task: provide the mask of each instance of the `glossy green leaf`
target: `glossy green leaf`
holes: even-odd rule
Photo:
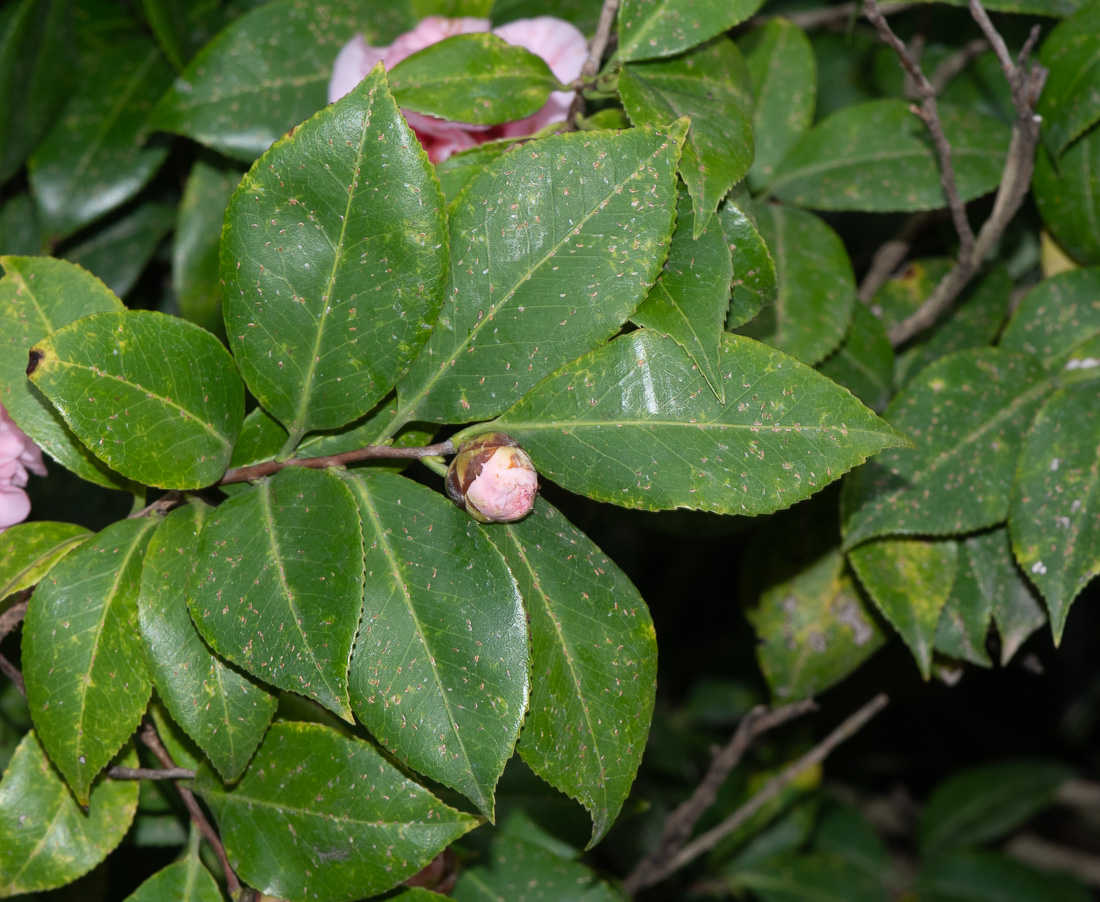
[[[187,857],[165,867],[143,882],[139,888],[127,898],[125,902],[203,902],[222,902],[223,898],[220,888],[210,872],[205,868],[197,855],[188,855]]]
[[[98,780],[88,798],[87,811],[83,810],[48,759],[35,733],[31,731],[24,736],[0,781],[0,896],[10,896],[62,887],[88,872],[112,852],[129,829],[137,808],[139,789],[138,781]],[[138,766],[137,754],[130,746],[118,763],[130,767]]]
[[[6,196],[0,201],[0,247],[4,247],[6,254],[17,255],[33,255],[42,252],[45,248],[37,213],[31,195],[28,191],[16,192],[6,192]]]
[[[221,229],[226,209],[241,176],[239,169],[201,158],[192,165],[179,206],[172,248],[172,285],[183,317],[220,337],[225,334],[219,264]]]
[[[958,544],[953,541],[933,541],[890,537],[863,544],[849,552],[849,559],[860,581],[879,609],[898,632],[914,656],[925,680],[931,675],[932,650],[941,613],[953,586],[957,570]]]
[[[1094,382],[1067,387],[1053,394],[1040,409],[1025,440],[1019,460],[1008,518],[1014,555],[1032,583],[1041,591],[1047,605],[1055,641],[1059,643],[1071,603],[1100,569],[1100,456],[1100,390]]]
[[[453,202],[472,179],[500,156],[511,149],[520,149],[515,140],[510,138],[504,140],[488,142],[455,154],[436,164],[435,169],[448,203]]]
[[[663,133],[645,127],[620,133],[576,133],[545,138],[498,159],[470,183],[450,209],[452,260],[445,305],[426,348],[398,388],[402,419],[460,423],[497,415],[548,373],[608,340],[634,311],[659,274],[673,226],[676,164],[683,138],[683,123]]]
[[[1045,36],[1039,55],[1039,62],[1048,69],[1048,75],[1035,110],[1042,118],[1045,142],[1057,159],[1071,142],[1100,120],[1100,5],[1086,2],[1080,10],[1059,24]]]
[[[618,17],[618,59],[622,61],[640,60],[669,56],[693,48],[748,18],[761,6],[763,0],[623,0]]]
[[[633,322],[675,340],[695,362],[720,401],[725,401],[725,390],[719,371],[719,355],[728,308],[733,271],[731,255],[720,221],[712,220],[710,228],[694,239],[694,219],[690,197],[681,189],[677,205],[677,222],[663,271],[644,301],[631,318]]]
[[[699,236],[727,191],[747,174],[753,159],[751,76],[740,52],[731,40],[721,37],[676,59],[628,65],[619,74],[619,88],[622,101],[633,124],[659,126],[687,115],[691,121],[680,164],[681,174],[689,189],[695,210],[695,235]]]
[[[999,344],[1003,349],[1036,355],[1049,370],[1061,370],[1060,378],[1064,381],[1073,378],[1100,375],[1100,268],[1079,268],[1043,280],[1026,294],[1002,333]]]
[[[98,54],[86,54],[80,82],[58,122],[30,158],[30,177],[44,230],[54,236],[65,237],[134,197],[156,172],[167,155],[166,141],[149,143],[148,113],[172,80],[172,71],[154,42],[144,37],[119,42]]]
[[[743,183],[734,187],[718,210],[718,216],[732,256],[733,273],[732,290],[726,324],[728,330],[736,329],[753,319],[762,308],[777,301],[779,292],[775,264],[758,227],[752,199]]]
[[[881,881],[858,866],[838,856],[825,853],[787,854],[764,861],[756,869],[739,870],[736,875],[737,886],[747,887],[760,902],[804,902],[811,899],[815,902],[886,902],[891,898]]]
[[[0,16],[0,183],[5,182],[17,171],[48,129],[55,121],[76,83],[79,58],[74,45],[72,0],[23,0],[11,5],[4,16]],[[9,253],[12,248],[5,246],[3,250]]]
[[[304,695],[350,721],[346,673],[363,601],[362,539],[356,504],[342,481],[329,471],[290,467],[224,502],[204,525],[199,540],[198,564],[187,585],[188,608],[198,630],[214,651],[268,684]]]
[[[1026,13],[1043,16],[1062,17],[1073,14],[1087,0],[988,0],[982,4],[988,11],[995,11],[1017,13]],[[927,2],[941,2],[959,6],[967,6],[970,0],[927,0]]]
[[[481,125],[492,125],[524,118],[537,112],[546,102],[551,92],[560,86],[546,62],[525,48],[510,44],[488,32],[454,35],[427,47],[397,64],[389,74],[389,84],[395,99],[402,108],[450,120]]]
[[[915,886],[921,902],[1053,902],[1088,902],[1093,897],[1077,880],[1068,875],[1047,870],[1038,870],[1000,854],[991,852],[967,852],[941,855],[925,863],[916,875]]]
[[[958,564],[954,585],[942,611],[936,632],[934,650],[950,657],[985,667],[992,665],[985,647],[992,615],[993,601],[985,590],[990,587],[989,573],[982,573],[983,580],[979,580],[971,559],[971,550],[979,540],[973,537],[959,543]],[[980,546],[978,550],[979,561],[977,567],[982,568]]]
[[[150,698],[151,688],[137,623],[137,599],[143,555],[157,523],[155,519],[145,517],[115,522],[58,563],[36,589],[25,618],[22,645],[27,698],[40,740],[82,804],[87,804],[91,780],[103,769],[135,729]]]
[[[488,17],[494,6],[493,0],[408,0],[410,8],[417,19],[423,18],[430,15],[437,15],[449,17]]]
[[[160,101],[151,119],[155,127],[183,135],[240,161],[251,163],[284,133],[325,106],[328,82],[338,50],[359,31],[373,46],[385,45],[389,38],[413,24],[403,4],[372,4],[367,12],[353,0],[277,0],[243,14],[198,53]]]
[[[951,270],[954,261],[947,257],[933,257],[911,260],[898,272],[881,286],[871,299],[870,308],[882,321],[888,332],[917,311],[934,290],[939,281]]]
[[[252,766],[237,785],[227,789],[207,766],[199,767],[194,786],[213,811],[231,864],[244,881],[271,896],[296,902],[320,898],[340,902],[383,892],[419,870],[448,845],[478,824],[478,819],[448,807],[406,777],[368,742],[348,737],[318,724],[284,723],[273,725],[257,752]]]
[[[843,554],[835,549],[787,580],[767,589],[755,607],[746,613],[758,637],[757,657],[773,698],[785,701],[815,696],[847,676],[883,645],[885,640],[877,620],[867,611],[850,574],[845,571]]]
[[[159,526],[148,547],[137,602],[140,627],[152,679],[160,697],[173,718],[202,749],[224,779],[233,781],[242,774],[273,716],[278,702],[274,695],[212,653],[199,634],[188,612],[185,587],[198,558],[199,536],[203,524],[211,518],[213,510],[198,502],[173,511]]]
[[[879,212],[935,209],[946,206],[933,145],[923,122],[910,111],[910,102],[890,99],[873,101],[845,108],[818,124],[785,156],[768,188],[772,195],[787,202],[816,209]],[[999,121],[971,110],[939,106],[944,131],[952,149],[952,160],[960,197],[966,201],[990,192],[999,186],[1009,139],[1008,127]]]
[[[748,33],[739,42],[751,75],[755,105],[753,124],[755,158],[748,176],[749,185],[757,192],[766,187],[786,154],[812,125],[817,97],[817,73],[813,49],[804,32],[796,25],[782,18],[773,18],[765,25]]]
[[[886,843],[860,810],[848,804],[834,802],[821,819],[815,831],[814,840],[814,850],[831,854],[850,862],[869,874],[888,879],[892,863]]]
[[[522,521],[486,530],[516,577],[526,608],[531,636],[531,698],[518,750],[526,763],[549,784],[584,804],[592,816],[591,846],[603,838],[615,820],[632,786],[646,743],[655,699],[657,647],[653,624],[644,601],[624,573],[544,499],[539,501],[534,512]]]
[[[141,16],[148,25],[162,52],[174,70],[179,71],[183,69],[189,55],[186,49],[186,32],[188,24],[186,11],[187,5],[183,0],[138,0],[136,5]],[[195,4],[201,9],[202,4]]]
[[[230,204],[223,233],[221,260],[226,326],[232,348],[251,392],[297,439],[306,431],[339,427],[361,416],[390,391],[424,341],[441,303],[447,262],[444,201],[429,161],[386,88],[385,72],[379,64],[349,95],[314,116],[269,150],[244,177]],[[320,158],[328,177],[319,180],[314,174]]]
[[[947,356],[921,371],[885,410],[884,419],[915,442],[915,447],[890,450],[846,479],[842,496],[842,520],[847,547],[876,536],[891,534],[953,535],[992,526],[1007,517],[1010,490],[1022,438],[1049,387],[1038,363],[1032,358],[996,349],[978,349]]]
[[[14,421],[48,455],[66,468],[87,480],[111,488],[125,488],[127,481],[104,465],[71,431],[57,410],[25,376],[28,354],[32,346],[51,332],[81,317],[100,312],[122,310],[122,303],[98,279],[75,265],[57,259],[3,256],[0,261],[6,272],[0,284],[0,400]]]
[[[31,351],[33,366],[27,369],[33,384],[54,403],[71,428],[98,457],[122,474],[145,484],[168,488],[197,488],[215,483],[225,471],[243,418],[244,390],[232,360],[215,336],[184,320],[149,311],[101,312],[60,328],[35,344]]]
[[[749,515],[779,510],[814,493],[869,456],[905,440],[840,387],[785,354],[741,336],[724,335],[721,368],[728,401],[720,404],[688,357],[673,341],[639,329],[572,363],[553,374],[493,424],[515,438],[530,453],[540,473],[574,492],[622,506],[650,510],[665,510],[679,507]]]
[[[1032,193],[1045,225],[1063,249],[1077,262],[1084,265],[1100,265],[1100,129],[1092,129],[1069,146],[1055,165],[1042,145],[1037,150],[1032,186]]]
[[[1053,801],[1056,790],[1072,776],[1072,771],[1058,761],[1000,761],[955,773],[939,786],[929,800],[922,814],[919,833],[922,854],[929,857],[952,848],[979,846],[999,839],[1021,826]]]
[[[745,334],[771,345],[811,365],[818,363],[839,346],[848,330],[857,301],[855,280],[848,254],[836,233],[816,215],[799,209],[767,204],[757,209],[760,231],[775,261],[778,281],[778,299],[774,307],[764,309],[758,318],[741,329]]]
[[[16,525],[6,529],[0,535],[0,601],[15,593],[37,584],[56,563],[86,540],[92,533],[80,525],[58,522],[36,521]]]
[[[367,578],[362,621],[350,668],[349,687],[355,714],[398,759],[435,780],[462,792],[492,819],[495,786],[515,746],[526,708],[529,686],[527,631],[521,598],[504,560],[479,526],[444,497],[395,474],[380,473],[346,478],[362,519]]]
[[[893,393],[895,357],[883,324],[863,303],[856,303],[853,307],[852,323],[840,347],[817,367],[820,372],[849,390],[867,406],[878,413],[885,409]]]
[[[1035,591],[1018,567],[1012,553],[1008,529],[1003,526],[967,539],[965,543],[971,566],[983,595],[988,599],[1001,641],[1000,664],[1007,665],[1024,641],[1034,632],[1046,623],[1046,618]]]

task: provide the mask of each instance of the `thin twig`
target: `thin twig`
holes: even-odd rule
[[[385,445],[372,445],[339,454],[304,458],[293,458],[283,461],[268,461],[254,465],[229,469],[218,484],[225,485],[258,479],[272,474],[286,467],[295,466],[321,469],[332,466],[340,466],[359,461],[375,459],[415,459],[451,455],[456,451],[450,439],[433,445],[416,447],[396,447]]]
[[[183,493],[179,490],[171,490],[162,497],[140,509],[130,514],[127,518],[136,518],[144,516],[149,513],[155,511],[159,513],[165,513],[179,503],[183,497]]]
[[[186,768],[176,767],[159,769],[153,768],[132,768],[120,766],[110,766],[106,772],[109,778],[116,780],[166,780],[193,779],[196,771]]]
[[[15,603],[0,615],[0,643],[21,624],[26,614],[30,592],[30,590],[24,590],[24,597]]]
[[[855,734],[889,702],[887,696],[880,693],[846,719],[820,743],[767,782],[760,790],[722,822],[683,847],[680,851],[661,871],[653,873],[647,882],[638,889],[655,884],[712,849],[725,837],[740,827],[807,769],[822,762],[834,748]]]
[[[929,79],[934,91],[938,95],[980,55],[991,48],[986,38],[982,37],[973,39],[951,54],[940,62]]]
[[[7,659],[4,655],[0,654],[0,671],[12,681],[21,695],[26,698],[25,684],[20,670]]]
[[[860,2],[849,2],[828,7],[800,12],[796,11],[783,13],[783,18],[801,28],[806,29],[852,20],[857,14],[861,6]],[[878,5],[883,15],[893,15],[923,4],[906,0],[889,0]],[[753,28],[765,25],[776,16],[766,14],[752,17],[745,24]]]
[[[656,847],[645,856],[625,879],[623,885],[630,895],[651,884],[650,875],[661,872],[683,847],[699,819],[713,803],[731,771],[738,765],[748,748],[763,734],[791,720],[816,709],[814,701],[805,700],[774,710],[761,706],[754,708],[743,717],[729,743],[715,755],[707,772],[690,797],[677,808],[667,820],[663,834]]]
[[[598,73],[601,59],[609,41],[617,10],[619,6],[619,0],[604,0],[597,26],[596,31],[590,44],[588,57],[582,68],[582,77],[594,78]]]
[[[242,885],[229,862],[223,845],[216,831],[204,814],[191,790],[177,780],[175,784],[180,796],[196,827],[211,845],[221,865],[226,881],[229,894],[234,897],[241,891]],[[165,769],[175,769],[175,764],[170,755],[161,742],[152,721],[146,720],[139,733],[141,739]]]
[[[938,211],[920,211],[909,216],[895,236],[886,242],[877,249],[858,289],[858,299],[865,304],[869,304],[877,292],[893,275],[899,266],[908,256],[914,242],[927,225],[938,216]]]

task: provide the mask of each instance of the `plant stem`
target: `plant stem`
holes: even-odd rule
[[[273,474],[286,467],[294,466],[321,469],[332,466],[342,466],[363,460],[386,459],[416,459],[452,455],[455,450],[450,440],[427,446],[411,447],[395,447],[387,445],[372,445],[335,455],[269,461],[245,467],[234,468],[226,472],[218,485],[224,485],[254,480]]]

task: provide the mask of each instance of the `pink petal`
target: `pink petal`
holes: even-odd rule
[[[470,17],[450,18],[438,16],[430,16],[421,20],[414,29],[401,35],[391,44],[385,57],[386,69],[391,69],[407,57],[450,36],[488,31],[490,27],[490,20]]]
[[[349,93],[389,51],[388,47],[375,48],[367,43],[362,33],[355,35],[341,50],[336,59],[328,89],[328,102],[332,103]]]
[[[549,16],[535,18],[517,20],[495,28],[492,32],[511,44],[522,47],[539,56],[548,64],[556,78],[566,85],[579,77],[588,53],[587,42],[582,32],[569,22]]]
[[[0,485],[0,533],[6,528],[21,522],[30,514],[30,499],[22,489],[4,485]]]

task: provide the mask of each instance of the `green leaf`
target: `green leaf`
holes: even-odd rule
[[[918,258],[907,262],[902,270],[883,284],[874,295],[870,303],[870,308],[882,321],[888,332],[918,310],[940,281],[952,268],[954,261],[947,257]]]
[[[1057,160],[1069,144],[1100,120],[1100,4],[1086,3],[1074,14],[1057,25],[1045,38],[1039,54],[1039,62],[1048,69],[1048,76],[1035,110],[1042,118],[1045,141]]]
[[[828,553],[787,580],[771,587],[762,594],[758,605],[746,613],[758,637],[757,657],[772,696],[780,701],[813,697],[846,677],[882,646],[885,640],[877,621],[868,613],[849,573],[845,571],[843,554],[837,549]]]
[[[1047,621],[1034,590],[1021,573],[1013,557],[1008,530],[1004,526],[967,539],[966,544],[971,565],[984,597],[988,600],[1001,638],[1001,665],[1006,666],[1024,641]]]
[[[185,47],[187,25],[186,4],[180,0],[138,0],[137,10],[148,25],[164,55],[177,72],[183,68],[189,55]]]
[[[919,373],[888,407],[883,418],[915,441],[915,447],[890,450],[845,481],[842,497],[842,520],[847,548],[873,537],[890,534],[952,535],[982,529],[1004,520],[1008,513],[1009,493],[1022,438],[1049,387],[1035,359],[992,348],[959,352],[939,360]]]
[[[81,804],[87,805],[91,781],[103,769],[134,730],[150,698],[151,686],[138,629],[136,601],[143,557],[157,522],[144,516],[114,523],[55,565],[33,595],[25,618],[22,647],[27,698],[39,737]]]
[[[188,578],[199,559],[199,533],[214,511],[199,502],[173,511],[160,525],[148,546],[137,603],[140,627],[152,679],[160,697],[173,718],[202,749],[224,779],[233,781],[243,772],[275,712],[277,701],[275,696],[213,654],[201,638],[187,610],[186,589]]]
[[[188,608],[200,633],[216,652],[268,684],[309,697],[350,722],[347,676],[348,664],[362,606],[363,588],[362,539],[355,501],[339,478],[327,471],[292,466],[224,502],[203,526],[199,543],[198,565],[187,583]]]
[[[744,177],[752,163],[753,151],[751,77],[741,53],[730,39],[722,37],[675,59],[627,66],[619,73],[619,88],[622,101],[633,125],[659,125],[687,116],[691,121],[680,165],[681,174],[691,193],[695,212],[695,236],[700,235],[719,203],[733,185]]]
[[[924,123],[911,111],[908,100],[875,100],[843,109],[817,125],[785,156],[768,189],[777,198],[796,205],[826,210],[854,210],[874,212],[929,210],[946,206],[936,154]],[[993,190],[999,186],[1009,139],[1008,127],[999,121],[971,110],[940,105],[939,114],[951,149],[958,190],[963,201],[971,200]]]
[[[920,843],[922,855],[929,858],[951,848],[978,846],[995,841],[1017,829],[1051,803],[1059,786],[1071,778],[1072,772],[1061,763],[1050,761],[1000,761],[955,773],[936,788],[923,811],[920,826]]]
[[[1014,556],[1046,601],[1056,645],[1060,641],[1071,603],[1100,569],[1100,461],[1097,450],[1100,445],[1100,390],[1095,383],[1082,383],[1056,392],[1044,403],[1024,441],[1014,482],[1009,517]]]
[[[526,608],[531,636],[531,698],[518,751],[532,770],[554,787],[582,803],[592,816],[591,847],[601,840],[613,824],[628,795],[646,745],[655,697],[657,648],[653,624],[644,601],[625,574],[545,500],[539,500],[533,513],[522,521],[486,530],[516,577]]]
[[[6,182],[19,168],[57,118],[77,81],[78,56],[74,42],[72,0],[24,0],[10,6],[0,18],[0,183]]]
[[[881,881],[858,866],[838,856],[826,853],[787,854],[764,861],[754,870],[739,870],[736,875],[737,885],[749,888],[760,902],[829,902],[887,902],[890,898]]]
[[[284,723],[272,725],[251,766],[237,785],[226,789],[208,766],[199,766],[194,786],[213,811],[231,864],[245,882],[268,895],[296,902],[320,898],[340,902],[383,892],[418,871],[439,852],[478,824],[478,819],[450,808],[405,776],[370,744],[316,724]]]
[[[220,337],[226,335],[222,311],[222,288],[220,280],[219,257],[221,230],[226,209],[242,175],[239,169],[200,158],[192,166],[179,206],[172,248],[172,283],[182,316]]]
[[[511,149],[520,149],[514,138],[509,138],[501,140],[488,142],[454,154],[434,166],[444,194],[449,204],[454,201],[470,181],[496,159]]]
[[[44,242],[33,199],[28,191],[6,192],[6,196],[0,203],[0,245],[9,255],[33,255],[41,252],[44,248]]]
[[[818,366],[820,372],[849,390],[873,411],[880,412],[885,408],[893,393],[895,357],[882,322],[862,302],[853,305],[852,323],[844,340],[838,349]]]
[[[745,334],[772,345],[810,365],[820,362],[840,345],[848,331],[856,299],[856,284],[850,260],[841,240],[825,222],[812,213],[794,208],[766,204],[758,209],[760,231],[775,260],[778,277],[778,299],[774,308],[765,308],[759,317],[741,329]]]
[[[100,462],[70,430],[57,410],[25,376],[28,354],[33,345],[53,331],[81,317],[100,312],[123,310],[122,303],[99,280],[79,267],[57,259],[2,256],[0,262],[7,273],[0,282],[0,332],[4,337],[3,351],[0,355],[0,399],[14,421],[44,452],[63,466],[84,479],[109,488],[125,488],[128,482]]]
[[[953,541],[931,541],[920,539],[884,538],[863,544],[849,552],[849,559],[862,584],[878,608],[898,632],[914,656],[925,680],[931,676],[932,650],[941,613],[953,586],[957,570],[958,544]]]
[[[889,879],[892,864],[886,844],[875,829],[858,809],[847,804],[834,803],[818,824],[814,837],[814,850],[839,857],[857,866],[865,872],[880,879]]]
[[[719,403],[686,354],[673,341],[639,329],[560,369],[492,424],[511,435],[530,453],[540,473],[568,489],[598,500],[638,509],[665,510],[679,507],[750,515],[778,510],[809,496],[872,454],[905,440],[835,384],[782,353],[741,336],[724,335],[721,370],[727,389],[727,403]]]
[[[618,19],[618,59],[622,61],[638,60],[669,56],[690,49],[744,21],[761,6],[763,0],[623,0]]]
[[[540,139],[498,159],[470,183],[450,209],[452,260],[445,305],[426,348],[398,388],[402,421],[466,422],[497,415],[548,373],[608,340],[634,311],[659,274],[673,225],[676,163],[683,137],[683,123],[662,133],[646,127],[619,133],[575,133]]]
[[[922,902],[1050,902],[1056,898],[1060,902],[1088,902],[1093,897],[1074,877],[1048,870],[1038,870],[998,853],[988,852],[961,852],[939,856],[925,863],[916,875],[915,888]]]
[[[976,564],[971,562],[971,550],[980,539],[973,537],[959,543],[958,566],[954,585],[941,614],[936,633],[934,650],[948,656],[984,667],[992,666],[985,647],[994,603],[986,591],[990,586],[989,573],[983,573],[980,581],[974,567],[982,568],[980,546],[977,551],[979,559]]]
[[[277,0],[243,14],[198,53],[161,100],[151,117],[154,128],[179,133],[242,162],[251,163],[292,127],[321,109],[326,103],[327,87],[334,61],[341,47],[359,31],[375,47],[387,43],[387,38],[413,25],[403,4],[372,4],[367,12],[353,0]]]
[[[1032,192],[1044,224],[1064,250],[1077,262],[1084,265],[1100,265],[1100,188],[1100,129],[1093,129],[1066,148],[1056,167],[1041,143],[1037,150]]]
[[[345,478],[362,518],[367,577],[362,624],[351,662],[349,684],[354,711],[370,732],[402,762],[467,796],[492,819],[495,786],[516,744],[527,703],[529,674],[526,620],[517,586],[501,556],[480,527],[444,497],[395,474],[380,473]]]
[[[454,35],[420,50],[396,65],[389,75],[389,85],[396,101],[403,108],[449,120],[480,125],[492,125],[522,119],[535,113],[545,104],[551,92],[561,87],[545,61],[524,48],[509,44],[490,32]]]
[[[982,4],[987,10],[1016,13],[1025,13],[1043,16],[1062,17],[1073,14],[1081,5],[1084,0],[988,0]],[[927,2],[941,2],[959,6],[967,6],[970,0],[927,0]]]
[[[1064,381],[1076,375],[1085,376],[1100,375],[1096,360],[1100,357],[1100,268],[1079,268],[1043,280],[1026,294],[1002,333],[999,344],[1003,349],[1036,355],[1048,370],[1061,370],[1060,378]]]
[[[306,431],[339,427],[361,416],[391,390],[427,337],[441,302],[447,258],[443,197],[426,156],[386,88],[385,72],[380,64],[346,97],[315,115],[268,151],[249,171],[232,197],[223,233],[221,262],[228,339],[251,392],[298,439]],[[317,160],[322,160],[326,178],[316,178]]]
[[[739,42],[751,75],[755,108],[753,123],[755,158],[748,176],[749,184],[756,193],[766,187],[786,154],[812,125],[817,97],[817,73],[813,49],[804,32],[796,25],[782,18],[773,18],[762,27],[749,32]]]
[[[409,0],[409,5],[416,20],[432,15],[436,15],[454,18],[461,17],[477,17],[484,18],[488,17],[494,8],[493,0]]]
[[[57,888],[74,881],[105,859],[121,841],[131,825],[137,808],[139,791],[138,781],[98,780],[87,799],[87,810],[82,809],[48,759],[35,734],[32,730],[24,736],[0,781],[0,896],[11,896]],[[139,764],[132,745],[118,761],[124,766],[135,767]]]
[[[752,320],[762,308],[777,302],[779,289],[774,261],[759,231],[752,199],[743,183],[732,189],[717,212],[732,256],[733,274],[732,291],[725,329],[733,330]]]
[[[165,867],[143,882],[139,888],[126,898],[125,902],[163,902],[168,899],[174,902],[222,902],[223,897],[218,884],[197,855],[189,855],[184,859],[176,862]]]
[[[644,301],[631,318],[633,322],[675,340],[695,362],[720,401],[725,401],[725,390],[718,369],[720,349],[729,303],[733,272],[731,254],[720,222],[716,220],[696,238],[692,238],[694,218],[687,191],[680,190],[677,206],[677,222],[663,271]]]
[[[134,197],[156,172],[167,156],[166,142],[146,143],[151,131],[147,123],[149,112],[171,81],[173,72],[154,42],[144,37],[118,42],[98,54],[86,54],[80,82],[63,114],[31,157],[29,177],[40,213],[43,229],[57,237],[67,236]]]
[[[56,330],[33,346],[28,374],[35,385],[55,404],[70,427],[97,456],[123,475],[144,483],[165,488],[199,488],[216,482],[225,471],[243,418],[244,391],[232,359],[214,336],[187,321],[151,311],[97,313]]]
[[[57,562],[84,542],[93,533],[77,524],[43,521],[18,524],[4,530],[0,537],[0,601],[15,593],[37,584]]]

